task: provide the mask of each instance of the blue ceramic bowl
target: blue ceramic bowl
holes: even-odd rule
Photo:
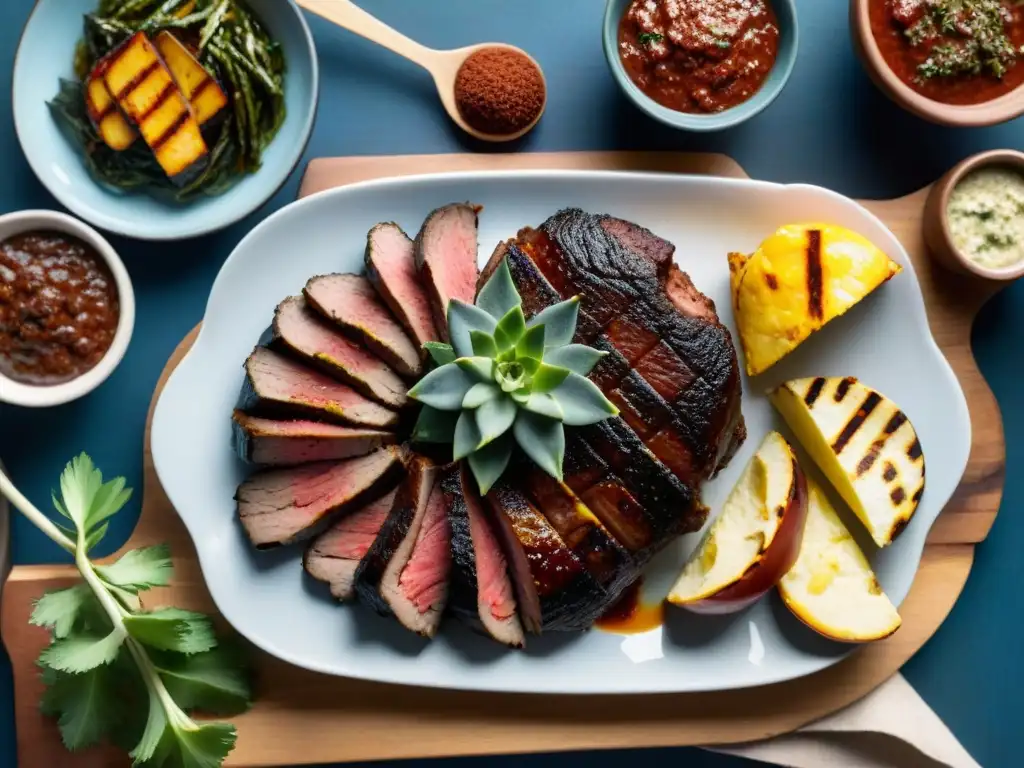
[[[720,130],[735,126],[758,114],[774,101],[784,88],[793,70],[798,50],[798,30],[795,0],[769,0],[776,13],[781,34],[778,56],[774,67],[760,90],[749,100],[735,107],[713,114],[699,114],[685,113],[667,108],[644,94],[627,73],[619,56],[618,47],[619,24],[631,0],[607,0],[604,22],[603,37],[605,54],[613,76],[626,95],[644,112],[663,123],[682,130],[701,132]]]
[[[285,87],[287,119],[264,154],[261,170],[241,178],[223,194],[180,203],[142,191],[122,191],[105,186],[89,174],[79,148],[61,131],[46,103],[58,93],[59,78],[73,78],[73,55],[83,29],[83,15],[95,10],[99,0],[38,0],[24,31],[15,59],[13,78],[13,110],[16,130],[24,153],[36,176],[67,209],[101,229],[144,240],[179,240],[209,233],[233,224],[263,205],[285,182],[301,158],[311,134],[317,108],[319,71],[313,38],[300,9],[290,0],[247,0],[274,38],[282,44],[287,66]]]

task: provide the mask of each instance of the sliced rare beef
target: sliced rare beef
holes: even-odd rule
[[[578,631],[588,629],[611,601],[609,593],[599,585],[545,517],[512,483],[501,482],[488,493],[486,499],[494,514],[495,528],[507,558],[522,621],[527,631],[537,634],[546,631]]]
[[[541,511],[571,550],[600,585],[612,593],[633,581],[638,574],[636,562],[589,508],[566,486],[531,464],[523,463],[516,467],[515,476],[522,479],[522,489],[537,509]]]
[[[416,268],[413,242],[396,223],[382,223],[374,227],[368,234],[365,261],[367,277],[382,298],[420,349],[424,343],[440,339],[435,326],[429,302]]]
[[[388,446],[370,455],[339,462],[322,462],[255,473],[240,485],[235,496],[239,518],[252,544],[259,549],[266,549],[303,540],[317,535],[342,515],[371,501],[392,488],[404,471],[405,448],[396,446]]]
[[[470,304],[474,301],[479,274],[478,263],[478,219],[479,207],[468,203],[454,203],[435,210],[427,217],[415,241],[415,261],[430,302],[435,326],[447,342],[447,308],[450,300],[457,299]]]
[[[271,418],[288,419],[307,418],[354,426],[385,429],[398,425],[398,414],[370,400],[350,387],[268,348],[257,347],[245,363],[246,376],[238,402],[238,410]]]
[[[313,312],[302,297],[290,297],[279,305],[275,314],[273,329],[274,344],[301,358],[387,407],[400,408],[407,404],[407,385],[381,359],[363,349],[335,330]]]
[[[242,460],[252,464],[286,466],[328,460],[338,460],[366,455],[386,445],[396,444],[398,438],[394,433],[348,427],[307,420],[273,420],[249,415],[237,410],[233,414],[233,442],[237,453]]]
[[[656,235],[651,231],[632,222],[608,216],[601,216],[598,221],[607,234],[616,240],[625,248],[641,255],[648,259],[655,267],[659,275],[665,276],[674,265],[672,261],[675,250],[674,244]]]
[[[360,563],[355,575],[355,588],[359,598],[383,616],[394,616],[409,630],[426,637],[433,637],[440,623],[448,597],[448,584],[451,565],[451,546],[447,515],[438,486],[438,468],[428,460],[417,456],[412,460],[408,477],[399,490],[392,508],[373,544]]]
[[[311,577],[328,584],[333,597],[341,601],[351,600],[355,594],[354,584],[356,571],[360,562],[372,545],[392,508],[397,492],[393,490],[362,508],[345,516],[313,541],[307,549],[303,561],[304,567]]]
[[[367,279],[361,276],[348,274],[331,274],[312,278],[304,287],[304,295],[310,306],[322,316],[331,321],[358,342],[364,345],[402,376],[415,379],[423,374],[423,368],[419,350],[385,306],[379,301],[377,293]]]
[[[515,593],[504,552],[496,534],[493,513],[480,498],[466,461],[448,465],[443,474],[441,484],[450,522],[453,565],[451,607],[456,616],[473,628],[510,647],[521,648],[525,643],[523,628],[518,615]]]

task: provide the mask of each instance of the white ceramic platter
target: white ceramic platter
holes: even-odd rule
[[[224,617],[253,643],[290,663],[325,673],[401,684],[496,691],[578,694],[705,691],[753,686],[804,676],[838,662],[851,648],[825,641],[792,618],[774,593],[746,612],[727,618],[705,617],[670,608],[666,626],[642,635],[620,636],[597,631],[530,638],[525,652],[507,651],[449,621],[436,641],[425,642],[360,606],[333,604],[324,587],[302,574],[300,548],[254,553],[236,520],[233,493],[247,471],[230,450],[230,416],[242,379],[242,365],[282,299],[299,291],[311,275],[336,271],[361,272],[366,233],[377,222],[394,220],[414,235],[429,211],[448,202],[469,200],[485,206],[480,221],[481,261],[522,226],[539,224],[562,207],[575,206],[632,220],[677,244],[676,261],[717,304],[723,320],[735,332],[728,291],[727,252],[751,251],[780,225],[813,219],[848,226],[872,240],[905,267],[902,274],[802,345],[795,353],[756,381],[745,381],[743,407],[750,436],[727,470],[704,488],[704,501],[716,511],[768,429],[783,427],[763,393],[788,377],[851,374],[890,397],[906,411],[919,433],[927,464],[927,488],[915,518],[894,545],[879,553],[867,546],[883,588],[898,605],[908,595],[929,529],[963,475],[971,443],[968,410],[961,388],[929,332],[921,291],[907,254],[883,224],[857,203],[821,188],[703,177],[560,171],[436,175],[370,182],[322,193],[286,207],[255,228],[226,262],[214,286],[198,341],[169,380],[155,412],[152,434],[152,454],[160,480],[195,541],[205,579]],[[698,539],[689,535],[665,551],[650,568],[646,585],[653,593],[666,589]]]

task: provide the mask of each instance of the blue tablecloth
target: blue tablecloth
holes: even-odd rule
[[[621,96],[607,70],[599,40],[603,5],[599,0],[360,0],[367,9],[431,47],[455,47],[488,40],[504,40],[532,51],[545,69],[552,95],[546,117],[520,150],[653,149],[722,151],[737,159],[752,176],[772,181],[817,183],[857,197],[895,197],[926,185],[967,154],[995,147],[1022,148],[1022,121],[979,131],[933,127],[898,110],[869,83],[850,47],[845,3],[840,0],[798,0],[802,50],[787,91],[765,113],[736,130],[705,136],[673,132],[647,119]],[[983,313],[973,334],[977,357],[1002,406],[1007,438],[1009,470],[1002,513],[987,542],[980,546],[967,587],[944,627],[904,669],[905,675],[985,767],[1020,765],[1018,713],[1024,702],[1024,667],[1018,641],[1024,622],[1018,588],[1024,577],[1024,562],[1016,548],[1024,538],[1024,519],[1016,512],[1024,497],[1024,478],[1017,475],[1024,422],[1024,398],[1020,393],[1024,336],[1024,285],[1015,285],[993,300]],[[153,387],[171,350],[201,318],[210,286],[223,260],[253,224],[295,197],[299,172],[285,188],[251,219],[217,235],[183,245],[153,245],[114,239],[135,281],[139,316],[132,346],[116,374],[97,393],[75,404],[38,413],[0,406],[0,453],[15,481],[31,499],[44,506],[66,460],[85,449],[108,474],[123,474],[140,489],[143,426]],[[484,149],[459,137],[439,107],[429,77],[415,67],[339,29],[313,19],[323,74],[320,116],[306,157],[375,154],[436,153]],[[9,98],[0,101],[0,212],[34,207],[58,208],[24,162],[13,130]],[[33,4],[32,0],[4,0],[0,5],[0,92],[7,92],[19,33]],[[16,563],[58,562],[62,553],[25,521],[14,519]],[[0,764],[15,764],[10,675],[5,658],[0,671]],[[644,757],[655,762],[682,761],[721,768],[753,764],[690,750],[659,750]],[[138,511],[138,497],[115,523],[101,554],[112,552],[127,538]],[[493,760],[492,765],[592,764],[594,756]]]

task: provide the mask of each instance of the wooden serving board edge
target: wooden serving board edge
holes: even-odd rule
[[[1005,448],[999,409],[970,352],[970,326],[977,311],[992,293],[991,287],[952,280],[926,257],[918,222],[926,189],[898,200],[863,203],[891,227],[911,255],[925,295],[933,334],[954,367],[968,398],[974,430],[971,458],[961,486],[932,531],[914,587],[901,608],[904,626],[890,639],[864,647],[843,662],[807,678],[743,691],[679,695],[574,697],[483,694],[391,686],[320,675],[295,668],[253,649],[258,705],[236,720],[240,739],[229,765],[266,766],[426,757],[737,743],[787,733],[856,701],[886,680],[932,636],[953,606],[970,571],[975,543],[984,539],[998,511],[1005,470]],[[737,163],[721,155],[635,153],[560,153],[535,155],[449,155],[347,158],[312,161],[306,173],[302,194],[378,177],[466,170],[557,168],[640,170],[744,176]],[[122,754],[98,748],[71,756],[62,750],[54,723],[37,713],[41,687],[33,662],[46,639],[45,632],[26,623],[32,599],[75,578],[74,572],[62,566],[15,567],[4,595],[0,625],[14,667],[19,754],[23,765],[101,766],[127,764]],[[215,612],[200,572],[191,540],[162,490],[153,469],[147,419],[143,513],[127,548],[166,541],[175,553],[175,584],[154,594],[154,601]],[[170,358],[153,398],[154,406],[166,379],[194,341],[194,330]]]

